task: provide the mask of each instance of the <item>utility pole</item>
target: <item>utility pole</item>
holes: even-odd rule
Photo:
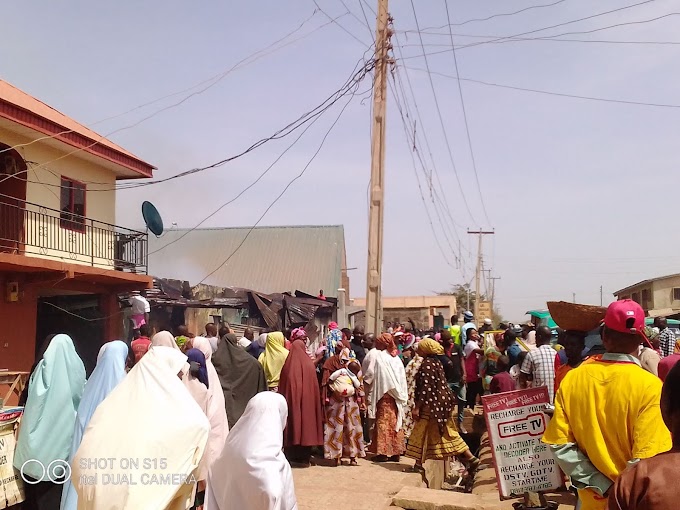
[[[600,306],[603,306],[603,286],[600,286]]]
[[[478,244],[478,251],[476,272],[475,279],[475,290],[476,294],[475,301],[474,312],[475,320],[478,320],[479,307],[480,295],[480,283],[482,267],[482,240],[484,235],[491,235],[495,234],[495,231],[485,231],[480,228],[480,229],[476,231],[472,231],[468,230],[468,234],[473,235],[479,235]]]
[[[576,294],[574,293],[572,293],[573,304],[574,303],[576,303],[576,296],[575,298]]]
[[[490,277],[491,283],[491,305],[492,309],[496,314],[495,305],[495,281],[501,279],[501,277]]]
[[[383,237],[385,143],[386,102],[388,59],[388,52],[390,45],[391,30],[389,28],[388,0],[378,0],[378,6],[376,26],[376,40],[375,77],[373,87],[373,115],[371,149],[371,171],[369,217],[366,312],[366,333],[379,334],[382,330],[381,286]]]

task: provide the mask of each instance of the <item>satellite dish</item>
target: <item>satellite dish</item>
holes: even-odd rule
[[[163,222],[161,217],[156,207],[152,203],[148,201],[144,201],[142,205],[142,213],[145,223],[147,227],[151,232],[157,236],[159,236],[163,233],[164,229]]]

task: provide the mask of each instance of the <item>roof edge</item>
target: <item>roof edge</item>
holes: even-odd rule
[[[77,132],[32,111],[17,105],[5,99],[0,99],[0,117],[34,130],[74,147],[128,169],[138,174],[142,177],[152,178],[155,167],[138,158],[102,143],[104,141],[111,143],[108,139],[102,136],[100,140],[96,140]]]
[[[641,285],[670,278],[676,277],[680,277],[680,273],[676,273],[674,274],[666,275],[653,278],[646,279],[638,282],[621,289],[613,292],[613,295],[618,296],[620,294],[630,290]]]

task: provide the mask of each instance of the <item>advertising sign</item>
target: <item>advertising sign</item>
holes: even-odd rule
[[[508,497],[525,493],[545,491],[559,488],[563,484],[560,470],[548,445],[542,443],[541,439],[550,419],[544,412],[545,406],[550,402],[547,388],[541,387],[483,396],[482,400],[492,451],[499,490],[501,497]]]
[[[480,301],[478,307],[478,317],[476,319],[480,325],[487,318],[491,319],[492,317],[491,303],[488,301]]]

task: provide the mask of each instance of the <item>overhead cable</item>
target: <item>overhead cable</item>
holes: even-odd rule
[[[469,205],[456,167],[447,132],[445,127],[434,84],[430,73],[428,73],[429,80],[441,128],[443,133],[452,167],[460,192],[461,197],[472,222],[476,224],[478,223],[475,219]],[[419,32],[418,34],[422,48],[423,55],[427,70],[429,70],[429,64],[423,43],[422,36]],[[419,24],[415,7],[414,0],[410,0],[415,21],[419,30]]]
[[[472,165],[481,204],[484,215],[488,225],[491,225],[485,204],[476,164],[476,159],[474,153],[470,132],[462,86],[459,79],[457,82],[458,87],[467,139]],[[456,76],[459,76],[459,71],[455,48],[453,45],[453,36],[451,30],[451,20],[447,0],[443,0],[445,6],[447,21],[449,24],[449,31],[452,48],[452,52]]]

